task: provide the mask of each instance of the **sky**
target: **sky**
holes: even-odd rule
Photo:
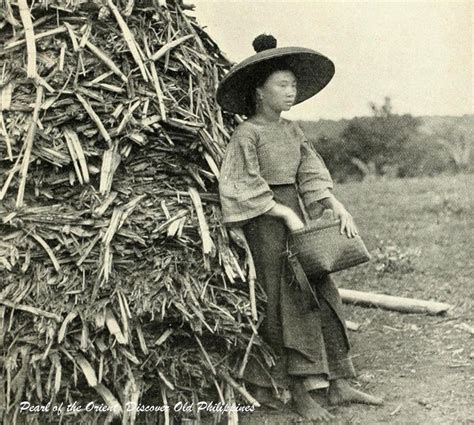
[[[473,72],[473,36],[474,2],[445,0],[427,1],[334,1],[292,0],[288,1],[270,0],[185,0],[186,4],[196,5],[193,14],[230,60],[238,62],[255,53],[252,46],[253,38],[262,33],[271,33],[278,41],[278,47],[299,46],[313,49],[327,56],[335,63],[336,73],[327,87],[317,95],[282,114],[291,119],[336,119],[370,115],[369,102],[383,104],[385,96],[391,97],[394,113],[416,115],[461,115],[474,113]]]

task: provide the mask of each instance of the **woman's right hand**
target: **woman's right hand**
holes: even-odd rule
[[[299,230],[305,227],[305,225],[294,211],[290,208],[282,204],[276,203],[270,210],[266,212],[266,214],[277,217],[283,220],[290,231],[294,231]]]
[[[291,232],[293,232],[301,229],[305,227],[305,225],[303,222],[297,215],[294,211],[292,211],[286,216],[285,221],[285,223]]]

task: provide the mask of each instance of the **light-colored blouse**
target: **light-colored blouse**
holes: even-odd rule
[[[225,152],[220,171],[219,192],[224,224],[239,224],[264,213],[271,209],[276,203],[269,185],[288,184],[296,183],[300,195],[306,208],[312,203],[330,196],[333,183],[329,172],[322,159],[305,136],[298,124],[288,119],[280,118],[279,122],[262,124],[248,120],[241,123],[234,131]]]

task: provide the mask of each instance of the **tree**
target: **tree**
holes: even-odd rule
[[[443,147],[453,162],[457,171],[465,170],[470,166],[473,141],[473,129],[461,122],[452,122],[442,124],[437,128],[433,130],[434,140]],[[468,124],[468,120],[466,118],[466,124]]]
[[[351,157],[351,161],[359,169],[364,178],[371,174],[384,175],[388,173],[390,169],[395,170],[393,174],[398,175],[398,169],[405,150],[411,139],[416,135],[421,124],[421,120],[408,114],[401,115],[393,114],[390,97],[386,97],[383,105],[378,106],[374,103],[369,104],[373,112],[373,117],[363,117],[352,120],[342,134],[342,139],[346,147],[346,153]]]

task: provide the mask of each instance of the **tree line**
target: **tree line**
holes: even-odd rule
[[[324,159],[335,180],[340,182],[384,177],[397,178],[424,176],[432,176],[444,173],[474,172],[473,162],[474,126],[474,115],[466,115],[459,117],[415,117],[409,114],[398,115],[394,113],[390,97],[386,97],[383,104],[370,103],[371,116],[354,118],[350,120],[332,121],[300,121],[301,126],[307,137]]]

